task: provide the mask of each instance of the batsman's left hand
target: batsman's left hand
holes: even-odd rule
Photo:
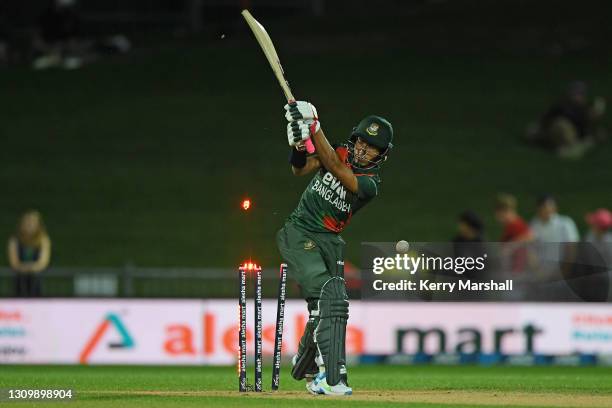
[[[284,108],[286,111],[285,116],[288,122],[299,120],[318,120],[318,116],[316,108],[311,103],[304,101],[296,101],[291,103],[284,106]]]

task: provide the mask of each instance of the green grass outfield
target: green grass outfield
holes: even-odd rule
[[[237,379],[234,367],[169,367],[147,366],[130,367],[122,366],[3,366],[0,372],[0,388],[71,388],[76,391],[76,399],[69,407],[136,406],[159,407],[180,406],[185,407],[198,406],[247,407],[288,406],[300,407],[335,406],[381,407],[386,406],[438,407],[612,407],[612,368],[598,367],[490,367],[468,366],[362,366],[352,368],[350,381],[355,391],[354,396],[343,398],[311,396],[304,389],[303,383],[291,380],[287,367],[282,370],[281,392],[269,393],[269,370],[264,377],[265,392],[259,395],[237,393]],[[38,402],[29,403],[21,402],[18,407],[50,405]]]

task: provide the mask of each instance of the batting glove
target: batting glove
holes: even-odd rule
[[[299,120],[318,120],[318,116],[316,108],[308,102],[302,101],[296,101],[288,104],[283,107],[286,111],[285,116],[288,122]]]
[[[287,126],[287,132],[288,142],[290,146],[297,146],[301,145],[319,130],[321,126],[318,120],[299,120],[290,122]]]

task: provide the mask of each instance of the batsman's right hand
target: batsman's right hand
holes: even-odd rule
[[[296,101],[288,104],[283,107],[286,111],[285,116],[288,122],[291,122],[299,120],[318,120],[318,116],[316,108],[311,103],[304,101]]]
[[[287,128],[287,132],[288,142],[290,146],[296,147],[302,151],[304,142],[309,139],[321,128],[320,124],[318,120],[300,120],[288,123]]]

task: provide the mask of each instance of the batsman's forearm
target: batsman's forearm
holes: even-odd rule
[[[333,168],[341,163],[336,154],[334,150],[326,138],[322,130],[323,129],[319,129],[316,134],[312,136],[313,143],[315,144],[316,150],[319,160],[323,166],[327,169],[331,171]]]

